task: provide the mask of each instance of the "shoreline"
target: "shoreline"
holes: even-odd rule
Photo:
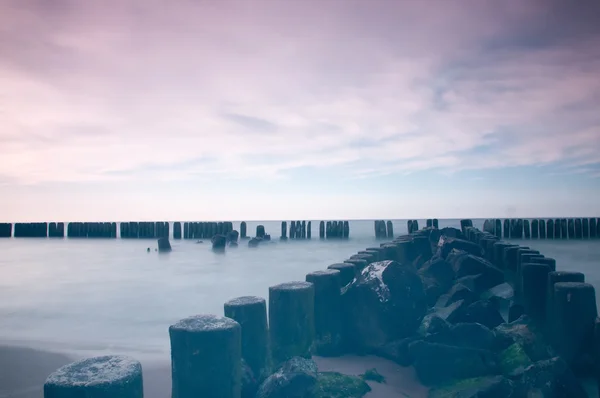
[[[72,355],[21,346],[12,346],[0,341],[0,398],[43,398],[43,385],[47,377],[61,367],[81,358]],[[321,371],[333,371],[349,375],[360,375],[369,369],[376,368],[379,373],[385,377],[385,383],[367,382],[372,389],[364,398],[426,398],[429,389],[419,382],[413,367],[403,367],[391,361],[378,357],[370,356],[345,355],[340,357],[328,358],[312,356]],[[170,360],[142,360],[144,391],[144,398],[169,398],[171,393],[171,367]]]

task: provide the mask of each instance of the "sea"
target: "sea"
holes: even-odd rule
[[[280,241],[280,221],[248,222],[248,235],[253,235],[257,225],[262,224],[273,238],[272,242],[250,249],[245,240],[236,248],[229,248],[223,253],[212,252],[209,240],[199,243],[194,240],[171,240],[172,252],[164,254],[156,252],[156,240],[107,239],[56,239],[18,238],[0,239],[0,345],[14,345],[64,353],[78,357],[109,354],[124,354],[147,360],[164,360],[170,357],[168,326],[181,319],[196,314],[223,314],[223,303],[235,297],[253,295],[268,298],[268,288],[279,283],[304,280],[307,273],[324,269],[331,264],[343,261],[360,250],[377,245],[384,241],[375,239],[373,220],[350,221],[350,237],[345,240],[322,240],[318,238],[318,221],[312,221],[312,239]],[[585,272],[587,282],[598,288],[600,284],[600,240],[569,241],[529,240],[519,242],[557,260],[557,269]],[[396,237],[407,232],[407,220],[392,220]],[[439,227],[459,227],[459,220],[439,219]],[[476,227],[482,228],[484,220],[473,220]],[[420,226],[425,226],[425,220],[418,220]],[[233,227],[239,230],[239,221]]]

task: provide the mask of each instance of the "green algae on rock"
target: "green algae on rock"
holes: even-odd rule
[[[506,349],[502,351],[499,355],[499,364],[501,368],[504,375],[510,375],[514,374],[520,370],[523,370],[532,364],[531,360],[525,351],[522,345],[515,343]]]
[[[315,389],[315,398],[360,398],[372,390],[365,381],[359,377],[346,375],[336,372],[321,372],[318,374],[317,383]]]
[[[375,367],[367,370],[364,374],[360,375],[363,380],[368,381],[373,381],[379,383],[385,383],[385,377],[379,373],[378,372]]]
[[[472,398],[481,396],[498,397],[510,397],[514,390],[513,382],[501,376],[489,376],[487,377],[481,377],[458,380],[430,390],[428,396],[430,398]]]

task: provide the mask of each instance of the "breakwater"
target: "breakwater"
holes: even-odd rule
[[[67,224],[62,222],[22,223],[0,223],[0,238],[21,237],[41,238],[45,237],[62,238],[104,238],[147,239],[169,238],[178,239],[211,239],[216,235],[222,235],[226,236],[234,230],[233,222],[173,222],[171,231],[171,223],[167,222],[132,222],[71,222]],[[282,221],[280,240],[293,239],[312,239],[312,221]],[[319,237],[323,239],[348,238],[350,233],[349,221],[320,221],[319,226]],[[241,239],[248,239],[247,222],[241,221],[238,232]],[[267,234],[263,226],[257,226],[255,238],[264,238]]]
[[[557,262],[514,242],[503,241],[493,234],[473,228],[469,220],[463,220],[460,228],[426,228],[362,250],[347,259],[306,275],[306,279],[272,286],[267,300],[259,297],[238,298],[224,304],[226,318],[212,315],[194,316],[176,323],[169,328],[173,366],[173,397],[199,396],[276,396],[274,389],[294,386],[305,389],[322,386],[326,382],[307,357],[314,354],[335,356],[350,352],[375,353],[402,364],[414,366],[421,381],[436,391],[457,391],[461,388],[485,392],[490,396],[526,396],[530,394],[546,396],[585,396],[575,376],[595,369],[597,358],[592,332],[596,330],[595,302],[593,288],[577,285],[585,280],[584,274],[555,272]],[[275,380],[301,377],[309,381],[306,385],[276,385]],[[204,374],[209,365],[219,369],[213,378],[189,376]],[[131,369],[135,361],[117,359]],[[555,287],[553,297],[548,296],[549,286]],[[490,388],[501,393],[489,395]],[[259,341],[256,346],[243,341]],[[242,395],[249,390],[259,394]],[[559,312],[561,317],[547,320]],[[107,358],[94,360],[104,364]],[[589,320],[593,316],[592,329]]]

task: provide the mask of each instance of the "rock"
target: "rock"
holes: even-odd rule
[[[499,279],[499,275],[492,273],[488,273],[487,275],[483,274],[471,275],[465,276],[456,280],[456,283],[460,283],[466,286],[472,291],[479,297],[486,291],[504,282]]]
[[[342,304],[345,317],[345,329],[348,343],[357,348],[374,348],[379,347],[389,342],[410,336],[416,331],[427,310],[427,305],[425,293],[421,279],[411,267],[402,265],[394,261],[383,261],[370,264],[349,284],[342,289]]]
[[[463,234],[461,230],[456,228],[450,227],[446,227],[439,230],[439,231],[441,235],[450,238],[466,239],[465,235]]]
[[[513,376],[524,373],[522,372],[533,363],[521,345],[517,343],[513,343],[513,344],[498,354],[498,359],[499,365],[502,372],[505,376]]]
[[[422,267],[419,269],[418,274],[424,277],[429,277],[436,281],[439,286],[446,292],[452,285],[455,275],[454,271],[452,268],[451,264],[446,261],[442,258],[436,257],[424,263]]]
[[[525,369],[520,379],[516,381],[516,386],[519,397],[536,397],[561,398],[565,397],[572,398],[586,398],[588,396],[579,381],[570,369],[565,361],[558,357],[553,358],[537,362]]]
[[[552,358],[555,354],[551,347],[545,341],[540,332],[535,329],[528,317],[524,315],[514,322],[506,324],[501,324],[494,329],[496,337],[495,347],[501,350],[506,349],[513,344],[519,344],[530,359],[534,362]]]
[[[422,322],[417,331],[417,334],[421,336],[426,336],[430,334],[440,333],[449,330],[451,325],[444,319],[434,313],[432,316],[425,316]]]
[[[409,337],[388,343],[374,350],[375,354],[381,357],[392,361],[402,366],[410,366],[413,362],[414,358],[411,357],[408,348],[410,344],[421,339],[417,338],[419,337],[413,336]]]
[[[444,344],[417,341],[409,344],[409,353],[414,359],[413,365],[420,380],[426,385],[436,385],[458,379],[477,377],[493,374],[496,372],[497,368],[493,353],[490,351],[461,347],[452,346]]]
[[[258,383],[252,370],[242,358],[242,363],[241,368],[242,366],[241,391],[241,398],[255,398],[258,387]]]
[[[442,236],[438,244],[439,250],[438,249],[439,256],[445,259],[450,253],[454,249],[460,250],[476,256],[481,256],[483,253],[481,247],[476,244],[469,241],[455,238],[447,238]]]
[[[314,395],[310,398],[358,398],[362,397],[371,390],[368,384],[362,379],[360,377],[347,375],[336,372],[319,372],[315,389],[314,390]]]
[[[425,293],[426,297],[427,305],[432,308],[443,294],[445,290],[435,279],[428,277],[423,277],[422,280]]]
[[[235,248],[239,246],[238,242],[236,241],[230,241],[229,243],[229,247]]]
[[[436,305],[444,307],[448,306],[457,301],[462,300],[468,305],[476,301],[479,297],[474,292],[462,283],[455,283],[447,294],[441,296]]]
[[[425,341],[455,346],[486,350],[493,350],[495,342],[495,336],[494,332],[485,326],[477,323],[459,323],[445,328],[441,328],[425,337]]]
[[[251,247],[258,247],[258,245],[264,240],[261,238],[253,237],[255,238],[251,238],[248,242],[248,246]]]
[[[456,278],[473,275],[481,275],[485,282],[481,281],[485,286],[489,286],[488,289],[504,282],[504,273],[485,259],[471,255],[466,255],[461,257],[455,262],[454,267]]]
[[[514,398],[514,383],[510,380],[501,376],[487,376],[461,380],[448,384],[444,386],[431,389],[428,396],[430,398]]]
[[[163,237],[158,239],[158,251],[161,252],[168,252],[172,250],[170,243],[168,238]]]
[[[481,300],[473,303],[464,309],[452,313],[447,319],[451,323],[479,323],[491,329],[505,322],[495,305],[487,300]]]
[[[312,397],[317,383],[317,366],[313,360],[297,357],[293,357],[282,365],[279,370],[270,376],[261,384],[255,398],[305,398]]]
[[[224,235],[217,234],[212,237],[211,241],[212,245],[212,249],[216,250],[220,250],[224,249],[227,243],[227,237]]]

